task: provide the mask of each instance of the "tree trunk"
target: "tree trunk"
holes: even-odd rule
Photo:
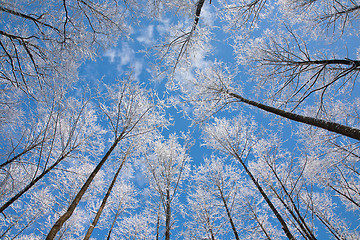
[[[271,201],[258,182],[247,167],[241,158],[237,153],[233,153],[235,154],[233,155],[241,164],[244,168],[248,175],[259,191],[274,214],[280,223],[284,232],[288,238],[290,240],[295,240],[295,238],[290,231],[286,223]]]
[[[116,221],[118,216],[119,216],[122,203],[121,200],[118,206],[118,208],[115,215],[111,226],[108,233],[107,240],[110,240],[111,234]]]
[[[360,140],[360,130],[355,128],[350,127],[336,123],[323,120],[311,117],[304,116],[296,114],[279,109],[269,106],[250,100],[246,99],[235,93],[227,92],[230,96],[235,98],[242,102],[256,107],[266,111],[288,119],[314,126],[333,132],[358,140]]]
[[[159,240],[160,232],[159,233],[160,223],[160,210],[161,206],[160,204],[162,203],[159,203],[159,205],[157,213],[156,229],[156,238],[154,239]]]
[[[170,240],[170,236],[171,220],[171,216],[170,199],[170,192],[168,188],[166,191],[166,210],[165,208],[166,216],[166,223],[165,236],[165,240]]]
[[[118,169],[108,189],[106,194],[103,199],[100,207],[97,212],[95,217],[92,223],[89,227],[87,232],[84,238],[84,240],[88,240],[90,237],[100,217],[108,199],[115,183],[120,172],[126,160],[126,157],[128,156],[125,156]]]
[[[290,214],[298,224],[300,228],[303,232],[302,231],[303,236],[307,239],[313,240],[317,240],[317,239],[311,230],[308,226],[305,220],[302,215],[301,216],[300,210],[294,201],[293,198],[281,180],[274,168],[267,161],[267,164],[276,178],[286,196],[287,196],[294,210],[294,212],[281,196],[279,196],[278,192],[275,190],[273,186],[270,186],[271,188],[285,208],[288,210]]]
[[[229,209],[225,198],[221,189],[219,188],[221,187],[218,187],[220,194],[221,200],[222,200],[227,213],[227,215],[229,219],[233,232],[235,236],[236,240],[239,240],[239,237],[234,223]]]
[[[50,240],[54,239],[57,233],[65,222],[70,218],[81,199],[87,190],[89,186],[99,171],[110,155],[124,135],[123,131],[116,139],[113,144],[99,163],[90,175],[87,180],[82,187],[71,204],[68,209],[56,222],[53,226],[46,238],[46,240]]]
[[[70,150],[67,153],[62,156],[52,165],[44,171],[37,177],[30,182],[26,187],[19,192],[2,206],[0,208],[0,213],[1,213],[8,207],[13,203],[19,198],[32,187],[40,180],[49,172],[54,168],[64,159],[74,150],[74,148]]]

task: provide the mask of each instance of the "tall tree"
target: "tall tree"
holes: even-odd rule
[[[205,163],[195,170],[193,186],[195,190],[190,199],[191,209],[194,215],[194,221],[201,224],[204,229],[207,236],[211,239],[218,239],[222,232],[232,231],[234,239],[240,239],[242,233],[238,230],[245,231],[246,228],[239,221],[243,215],[242,210],[242,206],[240,198],[248,192],[245,188],[240,187],[241,183],[241,171],[230,165],[225,165],[223,159],[212,156],[210,159],[205,159]]]
[[[36,98],[41,97],[37,92],[42,88],[59,86],[61,82],[66,81],[70,83],[75,81],[79,61],[96,56],[98,49],[107,46],[118,38],[120,33],[126,36],[127,28],[125,24],[127,8],[121,1],[60,1],[39,1],[18,1],[12,2],[2,1],[0,11],[5,21],[0,30],[1,71],[0,76],[2,84],[16,87]]]
[[[133,150],[134,146],[133,147],[134,144],[129,146],[129,149],[125,152],[123,157],[120,162],[120,164],[113,178],[112,179],[110,184],[103,199],[99,208],[96,213],[95,217],[88,229],[84,238],[84,240],[86,239],[86,240],[90,239],[90,237],[100,218],[103,212],[111,193],[122,169],[129,157],[129,156]]]
[[[320,192],[327,194],[328,191],[323,184],[318,183],[321,190],[316,191],[314,188],[314,180],[318,178],[313,173],[318,171],[314,169],[312,158],[306,160],[301,157],[293,159],[288,152],[281,150],[277,139],[273,133],[265,134],[266,138],[262,139],[255,136],[255,129],[251,121],[241,116],[237,116],[236,119],[231,120],[219,119],[215,119],[215,123],[207,125],[205,129],[207,146],[208,145],[232,157],[241,164],[250,179],[264,199],[267,204],[282,226],[286,225],[294,237],[302,237],[305,239],[317,239],[315,231],[316,227],[328,230],[330,235],[334,237],[341,235],[349,235],[352,230],[347,231],[344,222],[341,227],[328,223],[334,218],[338,219],[342,218],[333,213],[328,212],[322,215],[318,215],[316,208],[310,208],[308,204],[321,205],[319,199],[314,197]],[[311,216],[316,216],[319,221],[315,223]],[[336,206],[335,202],[329,201],[327,204]],[[288,238],[293,238],[285,232]],[[323,176],[330,175],[330,171]],[[312,213],[309,215],[309,209]]]
[[[170,135],[169,139],[164,140],[160,139],[154,143],[152,153],[150,154],[146,154],[145,159],[147,167],[149,182],[152,190],[159,201],[160,206],[158,210],[158,221],[164,219],[164,235],[166,240],[170,240],[171,231],[174,227],[173,226],[175,217],[176,209],[178,203],[178,199],[181,191],[184,186],[184,180],[189,176],[190,166],[189,164],[191,159],[188,154],[188,142],[184,147],[179,143],[177,135]],[[157,223],[157,233],[161,226]]]
[[[109,126],[113,134],[113,138],[112,143],[100,161],[93,170],[83,185],[74,198],[67,210],[55,223],[48,234],[46,239],[53,239],[62,226],[71,216],[83,196],[84,195],[97,174],[108,159],[113,151],[122,140],[135,136],[145,134],[150,134],[158,128],[164,126],[166,122],[161,112],[161,106],[156,104],[153,100],[149,98],[149,93],[136,84],[131,75],[129,75],[127,79],[119,82],[116,86],[108,86],[106,95],[109,99],[108,102],[102,102],[100,106],[109,122]]]
[[[102,137],[102,129],[96,122],[93,109],[88,105],[88,101],[84,100],[80,100],[69,97],[69,98],[56,100],[48,109],[40,105],[33,113],[39,114],[40,116],[35,125],[29,124],[30,126],[25,125],[23,129],[28,130],[32,135],[27,136],[30,139],[34,138],[34,141],[39,141],[37,145],[30,149],[25,148],[22,152],[9,159],[2,164],[2,171],[6,172],[11,178],[5,176],[2,182],[2,188],[1,211],[5,217],[5,222],[8,222],[7,226],[11,226],[15,222],[10,218],[6,219],[7,213],[18,221],[27,219],[21,215],[33,208],[31,204],[23,211],[13,214],[14,209],[11,205],[16,202],[20,204],[34,198],[41,193],[52,195],[52,189],[46,184],[50,179],[49,175],[55,171],[66,167],[66,161],[70,161],[78,156],[82,151],[92,150],[93,155],[102,150],[99,144]],[[50,206],[54,204],[49,196],[49,201],[45,201]],[[17,147],[22,148],[22,142],[20,142]],[[39,208],[39,216],[43,216],[41,212]],[[22,221],[14,225],[19,226]],[[10,206],[11,210],[5,211]],[[43,212],[48,213],[50,209]],[[32,225],[28,222],[28,226]]]
[[[239,116],[230,124],[226,119],[216,119],[215,124],[208,125],[205,129],[207,145],[231,156],[241,165],[249,179],[255,186],[278,221],[285,235],[289,239],[295,239],[294,233],[290,230],[290,224],[288,223],[278,207],[274,204],[265,188],[253,171],[247,164],[249,152],[253,148],[257,141],[256,137],[254,134],[255,127],[252,121],[240,116]]]

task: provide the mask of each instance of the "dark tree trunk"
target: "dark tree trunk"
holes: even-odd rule
[[[115,215],[112,223],[108,233],[107,240],[110,240],[111,234],[114,227],[116,221],[120,213],[121,205],[122,205],[121,200],[118,206],[118,208]]]
[[[61,228],[64,223],[70,218],[78,204],[90,185],[93,180],[99,171],[110,155],[124,135],[124,132],[118,136],[112,145],[103,158],[96,167],[90,175],[87,180],[82,187],[71,204],[68,209],[56,222],[53,226],[46,238],[46,240],[50,240],[54,239],[57,233]]]
[[[241,158],[237,153],[233,153],[235,154],[232,154],[240,163],[243,167],[246,172],[253,182],[272,211],[280,223],[284,232],[288,238],[290,240],[295,240],[295,238],[290,231],[286,223],[271,201],[266,194],[263,189],[250,171],[245,164]]]
[[[270,112],[282,117],[299,122],[324,129],[333,132],[358,140],[360,140],[360,130],[355,128],[350,127],[336,123],[323,120],[311,117],[304,116],[296,114],[279,109],[269,106],[250,100],[246,99],[235,93],[229,92],[228,93],[230,96],[237,99],[241,102],[254,106],[268,112]]]
[[[118,169],[108,189],[106,194],[103,199],[100,207],[97,212],[95,217],[86,234],[84,238],[84,240],[88,240],[90,237],[93,231],[93,230],[97,224],[98,220],[99,220],[103,210],[114,186],[118,176],[126,160],[126,156],[125,156]]]
[[[236,240],[240,240],[234,223],[232,218],[231,213],[229,209],[225,198],[221,189],[218,187],[220,194],[221,200],[222,200],[227,213],[227,215],[229,219],[233,232],[235,236]]]
[[[170,197],[170,192],[168,188],[166,191],[166,210],[165,208],[166,216],[166,223],[165,236],[165,240],[170,240],[170,236],[171,220],[171,214]]]

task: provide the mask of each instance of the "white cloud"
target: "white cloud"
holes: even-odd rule
[[[109,60],[112,64],[115,60],[116,54],[116,50],[112,49],[109,49],[105,51],[104,56],[109,58]]]
[[[110,49],[105,51],[104,56],[108,58],[110,63],[117,63],[116,69],[118,73],[122,74],[123,72],[128,70],[133,71],[135,77],[138,78],[142,72],[143,68],[143,62],[137,58],[136,59],[135,50],[126,42],[122,44],[120,49]]]
[[[142,71],[143,66],[142,62],[138,61],[135,61],[132,65],[134,70],[134,74],[136,78],[138,78]]]
[[[210,10],[214,9],[212,8],[208,5],[205,4],[203,8],[202,7],[201,15],[201,19],[202,23],[204,23],[206,25],[210,26],[214,25],[214,20],[215,18],[213,16],[213,12]]]
[[[130,63],[134,60],[135,60],[135,54],[134,50],[130,47],[128,43],[124,43],[122,46],[121,50],[118,54],[118,57],[120,57],[120,63],[122,66],[126,65]]]
[[[159,20],[160,22],[160,23],[156,28],[157,32],[161,35],[168,33],[170,26],[170,19],[164,18],[163,18]]]
[[[150,45],[153,41],[153,37],[154,27],[153,25],[149,25],[144,31],[142,31],[140,36],[135,39],[141,43],[145,43],[143,44]]]
[[[110,63],[119,62],[121,66],[124,66],[131,63],[135,58],[135,51],[130,47],[128,43],[123,43],[120,50],[118,49],[109,49],[105,51],[104,56],[109,58]]]

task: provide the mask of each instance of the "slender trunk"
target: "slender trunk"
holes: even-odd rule
[[[232,218],[231,213],[229,209],[225,198],[221,189],[219,188],[221,187],[218,187],[220,194],[221,200],[222,200],[227,213],[227,215],[229,219],[233,232],[235,236],[236,240],[239,240],[239,237],[234,223]]]
[[[97,212],[95,217],[86,234],[84,238],[84,240],[88,240],[90,237],[100,217],[108,199],[119,174],[126,160],[126,157],[128,156],[125,156],[118,169],[108,189],[106,194],[103,199],[100,207]]]
[[[262,231],[265,235],[268,240],[271,240],[271,238],[269,234],[267,232],[261,221],[260,221],[256,215],[256,213],[254,213],[254,217],[256,221],[260,227]]]
[[[256,107],[266,111],[288,119],[293,120],[297,122],[301,122],[309,125],[314,126],[333,132],[358,140],[360,140],[360,130],[358,129],[332,122],[327,121],[311,117],[304,116],[296,114],[279,109],[269,106],[250,100],[246,99],[235,93],[227,92],[230,96],[235,98],[242,102]]]
[[[273,191],[275,195],[285,208],[290,214],[294,220],[298,225],[296,226],[295,224],[295,226],[298,231],[304,238],[305,239],[312,240],[316,240],[316,238],[312,236],[312,234],[310,230],[308,229],[307,231],[307,227],[305,222],[304,221],[305,227],[301,221],[302,220],[303,220],[301,216],[296,216],[294,212],[281,196],[279,196],[279,195],[274,188],[275,187],[270,186],[271,190]],[[296,209],[295,210],[296,212]]]
[[[109,230],[108,237],[107,235],[107,240],[110,240],[111,234],[116,221],[118,216],[119,216],[122,203],[121,200],[118,206],[118,209],[117,210],[111,226]]]
[[[57,233],[61,228],[64,223],[70,218],[78,204],[90,185],[93,180],[99,171],[119,142],[122,138],[124,134],[124,132],[118,136],[112,145],[103,158],[96,167],[90,175],[78,193],[66,212],[59,218],[53,226],[46,238],[46,240],[50,240],[54,239]]]
[[[289,199],[294,211],[288,205],[284,200],[285,199],[281,198],[273,187],[271,187],[273,191],[284,206],[289,212],[290,214],[299,225],[300,228],[306,236],[306,238],[312,240],[316,240],[315,236],[307,225],[307,224],[302,216],[301,216],[299,208],[296,205],[291,195],[287,190],[277,173],[273,167],[268,163],[267,163],[269,167],[273,173],[281,187],[284,192]]]
[[[160,225],[160,203],[159,205],[157,215],[156,230],[156,240],[159,240],[159,235],[160,235],[159,231]]]
[[[315,213],[316,217],[321,221],[332,235],[338,240],[344,240],[344,238],[343,238],[341,233],[339,233],[337,229],[330,223],[329,224],[328,220],[324,219],[317,213]]]
[[[0,163],[0,168],[2,168],[9,164],[13,162],[17,159],[21,157],[23,155],[34,149],[38,146],[44,142],[42,141],[39,142],[34,144],[30,146],[22,152],[16,155],[10,159],[5,162],[1,164]]]
[[[212,228],[212,224],[210,222],[210,218],[207,210],[205,208],[206,216],[206,222],[207,224],[206,228],[208,228],[210,234],[211,240],[215,240],[215,236]]]
[[[233,156],[239,161],[247,173],[248,175],[259,191],[270,208],[280,223],[284,232],[288,238],[288,239],[293,240],[295,240],[295,238],[290,231],[286,223],[271,201],[258,182],[247,167],[241,158],[236,152]]]
[[[356,60],[344,59],[331,59],[327,60],[318,60],[308,61],[292,62],[293,64],[298,65],[330,65],[337,64],[342,65],[357,66],[355,67],[360,66],[360,61]]]
[[[171,220],[171,214],[170,197],[170,192],[168,188],[166,191],[166,210],[165,208],[166,216],[166,223],[165,236],[165,240],[170,240],[170,236]]]
[[[62,156],[52,165],[44,171],[37,177],[30,182],[26,187],[19,192],[2,206],[0,208],[0,213],[1,213],[8,207],[13,203],[19,198],[32,187],[40,180],[49,172],[54,168],[71,153],[74,149],[74,148],[70,150],[67,153]]]
[[[214,236],[214,234],[211,228],[210,227],[209,232],[210,230],[211,240],[216,240]]]

